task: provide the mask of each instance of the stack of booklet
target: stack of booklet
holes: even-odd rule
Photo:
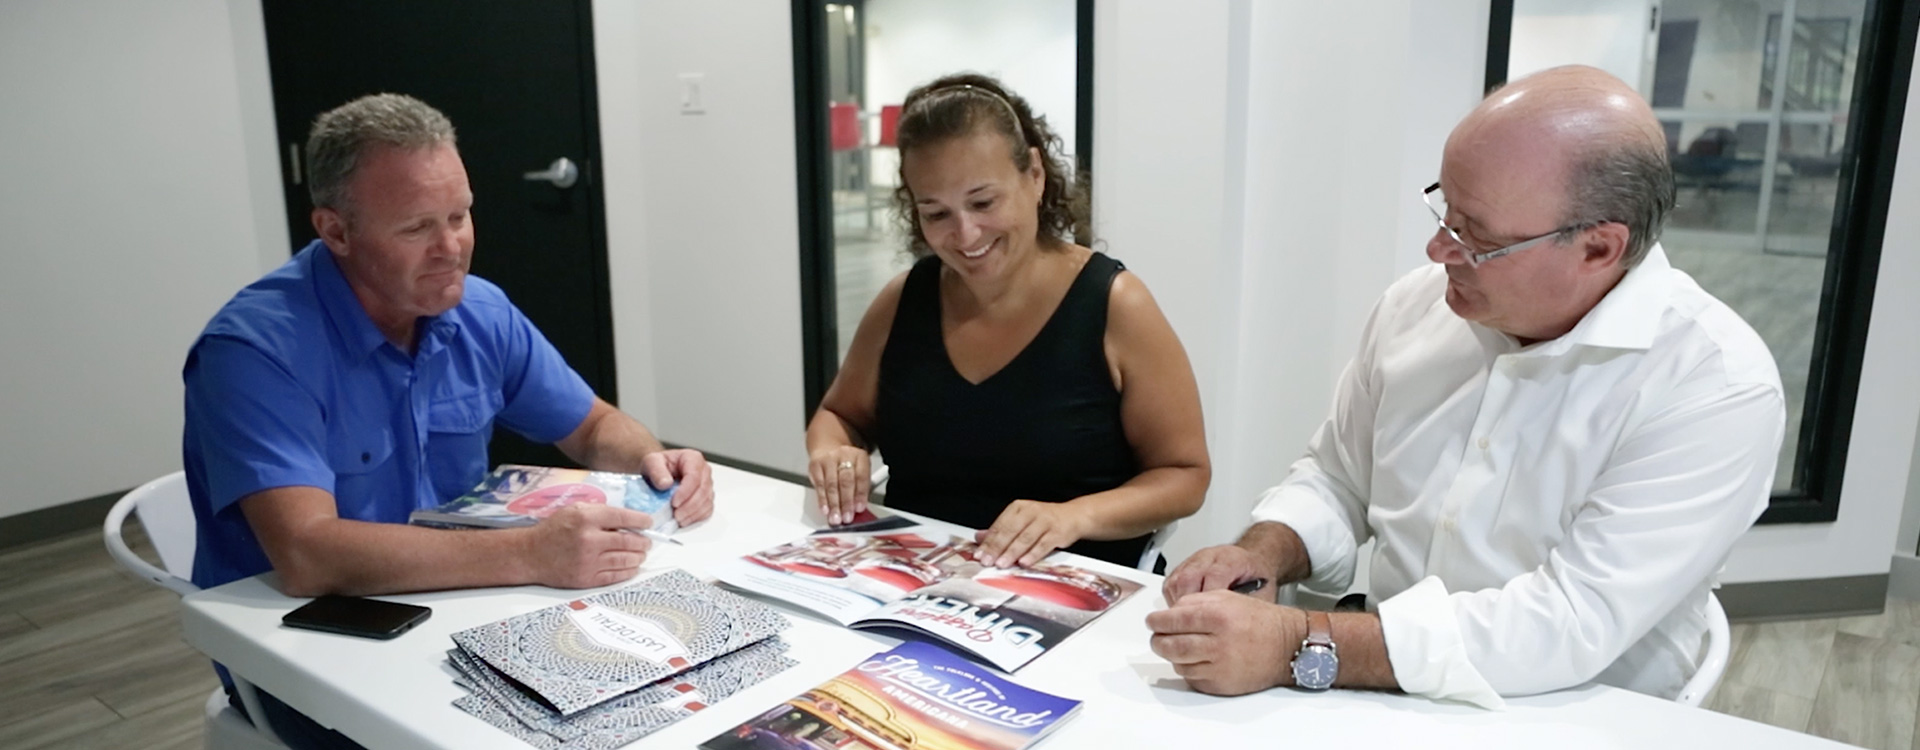
[[[459,685],[469,693],[453,705],[536,747],[576,750],[620,747],[665,727],[795,664],[778,634],[789,626],[787,619],[770,608],[708,585],[682,570],[671,570],[633,586],[588,597],[452,634],[457,647],[447,653]]]

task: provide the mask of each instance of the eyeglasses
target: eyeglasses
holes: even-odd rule
[[[1539,236],[1486,252],[1478,252],[1453,228],[1447,224],[1445,218],[1449,211],[1445,196],[1440,184],[1436,182],[1423,191],[1422,200],[1429,209],[1441,229],[1459,246],[1469,266],[1477,266],[1488,261],[1529,248],[1554,238],[1566,232],[1588,228],[1600,222],[1584,222],[1561,227]]]

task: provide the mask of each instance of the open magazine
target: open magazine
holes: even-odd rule
[[[888,652],[875,655],[850,670],[700,745],[703,750],[793,750],[797,748],[835,748],[843,750],[1019,750],[1035,743],[1078,710],[1080,702],[1023,687],[930,644],[907,642]]]
[[[506,528],[529,526],[567,506],[582,503],[614,505],[648,513],[653,520],[652,530],[668,535],[678,529],[670,505],[673,488],[658,491],[642,475],[603,471],[502,464],[464,495],[435,508],[416,510],[409,517],[410,524],[443,528]]]
[[[929,635],[1007,672],[1019,669],[1141,588],[1139,584],[1070,565],[1047,563],[1018,568],[993,568],[976,561],[977,543],[924,526],[858,532],[833,529],[747,556],[719,561],[707,571],[725,584],[812,611],[853,628],[901,630]]]

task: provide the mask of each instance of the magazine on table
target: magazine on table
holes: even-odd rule
[[[715,563],[707,572],[729,586],[797,606],[857,629],[884,629],[931,636],[1000,669],[1012,673],[1138,591],[1140,584],[1071,565],[1047,562],[1020,568],[989,567],[978,561],[978,544],[924,525],[905,528],[858,531],[831,529],[756,553]]]
[[[1027,688],[929,643],[906,642],[888,652],[877,654],[844,673],[700,745],[703,750],[791,750],[795,748],[834,748],[849,750],[1020,750],[1040,740],[1077,711],[1081,702]]]
[[[632,509],[649,514],[653,520],[652,531],[671,535],[678,527],[671,510],[672,487],[656,490],[646,478],[638,474],[578,469],[501,464],[468,493],[435,508],[416,510],[409,517],[410,524],[445,528],[510,528],[532,525],[567,506],[582,503],[601,504]]]

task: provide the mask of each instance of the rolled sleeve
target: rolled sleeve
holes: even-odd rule
[[[501,423],[532,442],[554,443],[570,435],[584,421],[596,398],[591,388],[541,332],[516,308],[509,306],[505,352],[504,406],[497,416]]]
[[[184,373],[187,420],[192,421],[205,471],[209,509],[216,514],[248,495],[267,489],[288,486],[311,486],[333,493],[335,476],[326,458],[324,413],[318,403],[285,368],[254,347],[233,339],[210,337],[199,342]]]
[[[1286,482],[1265,492],[1253,513],[1253,522],[1274,522],[1286,525],[1298,535],[1307,550],[1311,566],[1311,575],[1301,584],[1312,590],[1337,595],[1349,588],[1356,573],[1359,536],[1344,515],[1325,499],[1326,495],[1309,487],[1307,476],[1317,472],[1310,459],[1303,459],[1294,465]]]
[[[1403,691],[1436,699],[1459,701],[1490,709],[1503,709],[1506,705],[1500,694],[1474,666],[1445,586],[1437,577],[1428,577],[1400,594],[1379,603],[1378,610],[1389,659],[1395,678]]]

